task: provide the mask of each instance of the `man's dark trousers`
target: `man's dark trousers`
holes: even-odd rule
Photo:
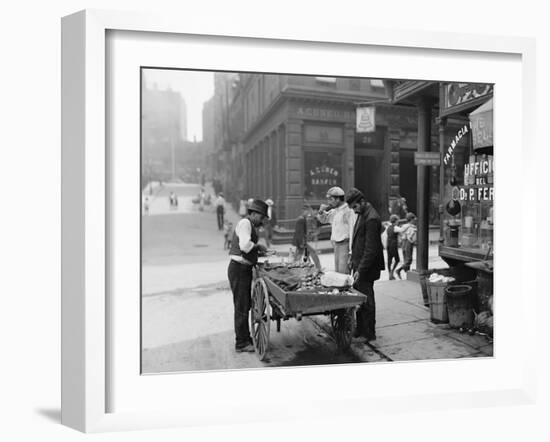
[[[224,219],[224,207],[222,206],[217,206],[216,210],[217,214],[218,229],[221,230],[223,229]]]
[[[359,307],[356,314],[357,324],[357,330],[359,334],[367,338],[375,338],[375,310],[375,300],[373,286],[373,281],[369,281],[358,279],[354,285],[354,288],[363,294],[367,296],[366,302]]]
[[[243,348],[251,342],[249,327],[248,323],[251,300],[250,296],[252,279],[252,266],[236,262],[231,259],[228,269],[228,277],[233,295],[234,309],[234,327],[236,338],[236,348]]]

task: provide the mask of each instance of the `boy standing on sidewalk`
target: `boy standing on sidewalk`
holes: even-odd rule
[[[390,224],[387,228],[387,266],[389,274],[389,280],[395,280],[394,272],[396,268],[400,261],[398,249],[398,237],[399,233],[395,229],[399,227],[396,224],[399,218],[395,213],[390,216]]]
[[[417,230],[416,223],[416,217],[413,212],[408,212],[406,216],[406,222],[402,227],[396,226],[394,230],[402,235],[402,243],[403,257],[404,261],[401,267],[396,270],[398,278],[402,280],[401,271],[405,271],[405,276],[410,269],[413,258],[413,250],[416,243],[416,234]]]

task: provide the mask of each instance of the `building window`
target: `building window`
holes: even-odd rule
[[[342,164],[343,156],[341,152],[313,151],[306,151],[304,154],[304,197],[307,199],[325,199],[327,190],[334,186],[338,186],[342,187]]]
[[[319,84],[326,86],[336,86],[336,77],[315,77],[316,82]]]
[[[372,88],[384,88],[384,84],[382,80],[380,79],[371,79],[370,82]]]
[[[335,144],[342,145],[344,138],[343,127],[336,126],[318,125],[312,125],[308,124],[304,126],[304,137],[306,142],[309,143]]]

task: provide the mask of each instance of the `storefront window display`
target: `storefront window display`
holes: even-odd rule
[[[494,164],[492,140],[492,113],[487,112],[488,104],[480,106],[485,122],[475,118],[481,113],[470,112],[468,119],[463,126],[448,131],[449,147],[443,158],[444,176],[444,235],[445,257],[450,258],[462,258],[467,260],[475,257],[482,258],[493,251],[493,213],[494,191],[493,183],[494,171]],[[452,248],[457,249],[454,254]]]
[[[341,152],[306,151],[304,154],[304,197],[309,200],[324,200],[326,197],[326,193],[332,186],[342,186],[342,162],[343,156]]]

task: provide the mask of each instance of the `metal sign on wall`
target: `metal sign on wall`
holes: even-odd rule
[[[375,119],[375,106],[369,106],[367,107],[358,107],[356,110],[356,133],[368,133],[375,132],[376,128]]]
[[[441,162],[440,153],[438,152],[415,152],[414,161],[416,166],[440,166]]]
[[[442,83],[440,97],[441,116],[447,115],[473,107],[484,101],[493,94],[493,84],[461,83]]]

